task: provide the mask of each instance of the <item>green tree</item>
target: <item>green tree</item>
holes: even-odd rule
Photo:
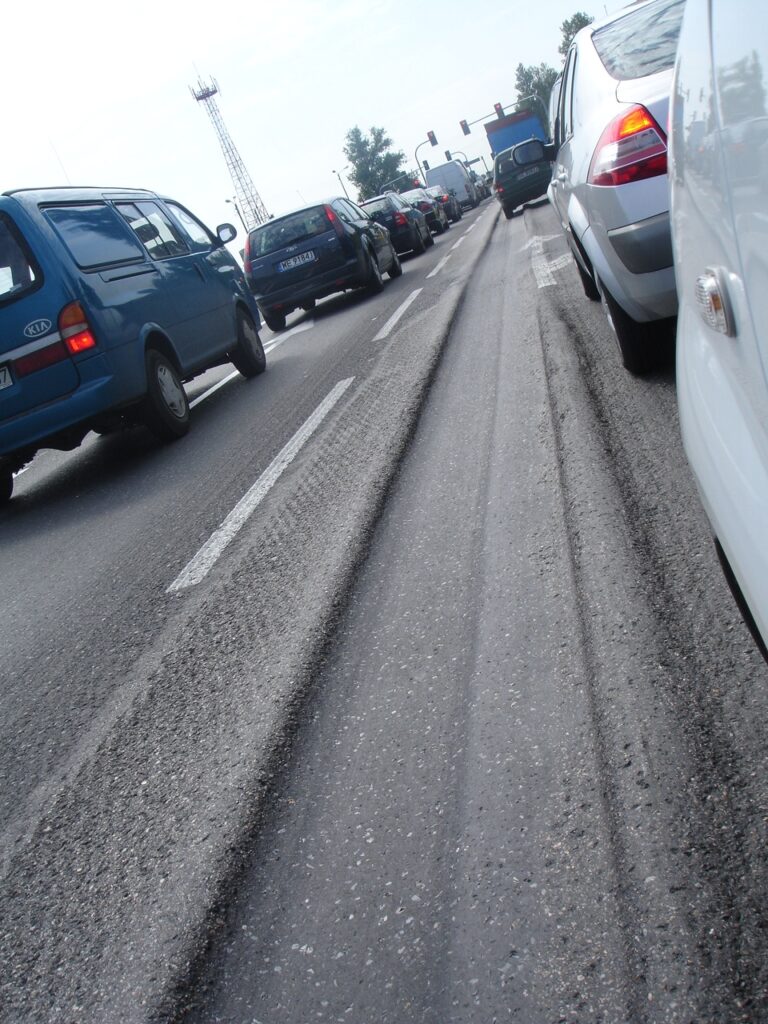
[[[383,187],[394,180],[404,169],[402,165],[405,158],[402,151],[390,152],[393,143],[383,128],[372,127],[367,135],[356,126],[347,132],[344,153],[351,168],[349,177],[358,190],[361,201],[379,193]]]
[[[559,49],[559,53],[565,58],[568,52],[571,43],[576,33],[582,28],[592,23],[595,19],[589,16],[584,12],[578,11],[571,18],[565,19],[561,25],[562,40]]]
[[[550,92],[560,72],[543,62],[539,65],[525,66],[521,63],[516,68],[515,84],[518,96],[518,102],[530,96],[537,96],[541,101],[545,112],[547,112]]]

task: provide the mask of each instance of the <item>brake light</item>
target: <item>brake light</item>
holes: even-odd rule
[[[440,197],[443,202],[448,202],[449,200],[449,196],[447,195],[443,195]]]
[[[344,228],[338,216],[331,206],[327,205],[324,208],[327,219],[335,231],[338,237],[343,239],[345,236]]]
[[[249,233],[246,237],[243,255],[244,270],[248,275],[252,269],[252,265],[250,251],[250,237]]]
[[[667,153],[666,136],[656,121],[645,107],[636,105],[617,117],[607,126],[599,140],[591,161],[588,178],[588,184],[602,186],[617,186],[667,173]]]
[[[405,226],[408,224],[408,220],[404,213],[400,211],[396,211],[394,214],[394,221],[395,225],[401,226]]]
[[[58,325],[61,337],[69,353],[73,355],[96,347],[97,343],[82,307],[79,302],[73,302],[63,308],[59,314]]]

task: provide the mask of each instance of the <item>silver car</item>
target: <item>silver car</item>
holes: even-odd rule
[[[748,0],[688,0],[681,36],[673,90],[670,157],[672,227],[680,305],[677,329],[677,392],[683,441],[710,521],[726,576],[761,649],[768,656],[768,295],[768,111],[765,88],[768,65],[768,8]]]
[[[652,369],[660,350],[660,322],[676,315],[677,303],[670,233],[666,133],[669,91],[685,0],[649,0],[582,29],[574,38],[565,63],[554,128],[555,165],[549,193],[579,270],[586,296],[602,301],[625,367],[636,375]]]

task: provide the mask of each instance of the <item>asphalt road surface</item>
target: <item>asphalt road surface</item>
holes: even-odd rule
[[[641,382],[622,371],[599,306],[587,301],[545,203],[508,222],[486,201],[373,299],[334,297],[264,339],[270,349],[268,374],[247,383],[224,368],[194,382],[193,432],[180,444],[160,449],[141,432],[92,440],[76,453],[48,453],[18,479],[14,501],[0,516],[3,544],[2,832],[0,1018],[4,1021],[287,1021],[757,1022],[768,1018],[765,935],[768,675],[724,584],[678,438],[672,366]]]
[[[452,327],[440,368],[293,746],[276,781],[269,812],[181,1019],[194,1024],[303,1021],[450,1022],[755,1022],[766,1019],[766,671],[726,591],[678,440],[672,367],[640,382],[622,371],[599,306],[586,301],[549,209],[539,206],[512,222],[499,222]]]

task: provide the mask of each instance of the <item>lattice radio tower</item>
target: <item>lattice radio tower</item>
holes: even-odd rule
[[[198,89],[190,88],[195,100],[204,104],[216,131],[234,187],[242,217],[248,230],[268,220],[269,216],[238,151],[227,130],[217,104],[215,97],[219,90],[215,78],[207,85],[198,77]]]

